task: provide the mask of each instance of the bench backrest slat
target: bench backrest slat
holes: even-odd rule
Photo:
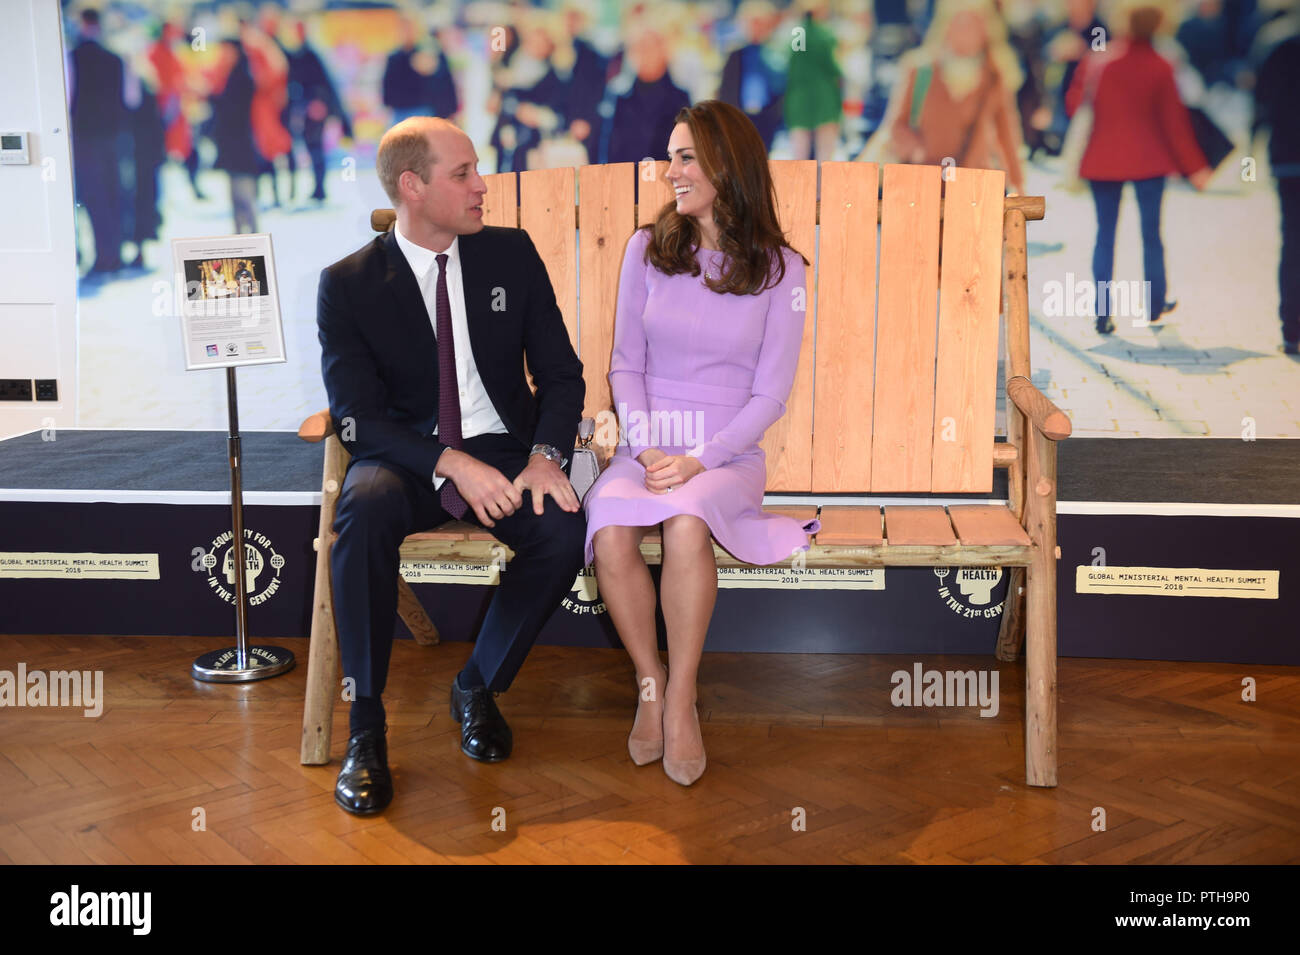
[[[1001,275],[1002,205],[1006,173],[996,170],[954,168],[944,186],[944,215],[939,296],[938,350],[935,374],[931,488],[952,492],[988,492],[992,490],[992,439],[995,409]]]
[[[674,189],[665,177],[669,166],[667,161],[660,160],[651,162],[643,161],[636,165],[638,195],[637,228],[653,223],[664,205],[674,199]]]
[[[483,176],[488,190],[484,200],[484,223],[487,225],[513,228],[518,226],[518,204],[516,178],[513,172]]]
[[[871,491],[930,491],[939,240],[940,180],[931,166],[888,165],[884,168],[880,239]]]
[[[812,293],[816,289],[817,163],[813,160],[783,160],[770,163],[777,199],[778,218],[788,243],[807,259],[806,281],[807,297],[801,349],[794,383],[786,405],[786,413],[767,432],[761,444],[767,457],[767,489],[779,492],[802,492],[811,488],[814,372],[815,364],[815,304]]]
[[[788,242],[809,260],[807,313],[800,361],[785,417],[765,435],[769,492],[988,492],[991,487],[1005,176],[1000,171],[953,168],[947,182],[938,166],[886,165],[882,198],[877,199],[878,166],[867,163],[822,162],[819,231],[816,163],[810,161],[771,161],[780,218]],[[587,393],[585,415],[597,419],[596,443],[613,446],[613,415],[607,376],[613,340],[617,285],[625,247],[635,225],[650,223],[672,196],[664,161],[487,175],[486,223],[526,228],[547,267],[566,326],[584,364]],[[576,202],[580,229],[575,236],[571,214]]]
[[[576,181],[575,168],[562,168],[524,171],[520,175],[520,226],[528,232],[545,263],[573,348],[578,349],[577,235],[574,228],[573,215]]]
[[[617,442],[617,425],[612,419],[612,398],[607,375],[613,344],[614,316],[623,254],[635,222],[635,190],[634,163],[580,166],[579,173],[579,244],[581,293],[580,297],[581,329],[579,355],[583,359],[586,394],[584,416],[598,421],[596,441],[610,448]]]
[[[816,338],[812,490],[819,492],[859,492],[870,487],[874,385],[878,167],[873,163],[824,163],[822,168],[821,213],[816,294]]]

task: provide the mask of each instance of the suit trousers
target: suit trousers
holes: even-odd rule
[[[400,542],[410,533],[433,528],[453,518],[442,507],[432,481],[385,462],[364,459],[351,462],[340,497],[334,528],[338,536],[331,553],[334,608],[344,674],[354,679],[356,696],[379,698],[386,684],[396,621]],[[524,491],[522,505],[512,514],[496,520],[489,532],[514,551],[515,557],[504,567],[470,657],[492,691],[508,690],[539,632],[573,584],[583,563],[585,532],[584,512],[565,512],[550,495],[545,495],[543,515],[535,515],[531,492]],[[511,481],[528,465],[529,451],[509,434],[485,434],[464,439],[462,450],[501,471]],[[471,507],[464,519],[482,526]]]

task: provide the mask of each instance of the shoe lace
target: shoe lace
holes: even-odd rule
[[[368,761],[379,761],[381,757],[380,744],[383,737],[378,732],[365,732],[357,736],[353,741],[350,754],[354,759]]]
[[[494,698],[500,695],[498,691],[490,691],[485,687],[477,687],[470,690],[467,708],[471,722],[477,722],[492,715],[495,708]]]

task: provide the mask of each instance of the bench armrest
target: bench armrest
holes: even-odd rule
[[[1052,440],[1059,441],[1069,437],[1072,432],[1072,426],[1068,417],[1024,376],[1014,376],[1008,380],[1006,388],[1007,394],[1014,404],[1033,424],[1043,435]]]
[[[334,433],[331,417],[328,410],[322,410],[312,415],[303,421],[297,433],[299,438],[310,443],[318,443]]]

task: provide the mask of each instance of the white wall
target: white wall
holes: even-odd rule
[[[0,165],[0,378],[57,378],[59,401],[0,402],[0,438],[46,426],[73,427],[76,407],[76,277],[74,207],[59,0],[0,0],[4,23],[0,33],[0,129],[29,132],[29,165]]]

